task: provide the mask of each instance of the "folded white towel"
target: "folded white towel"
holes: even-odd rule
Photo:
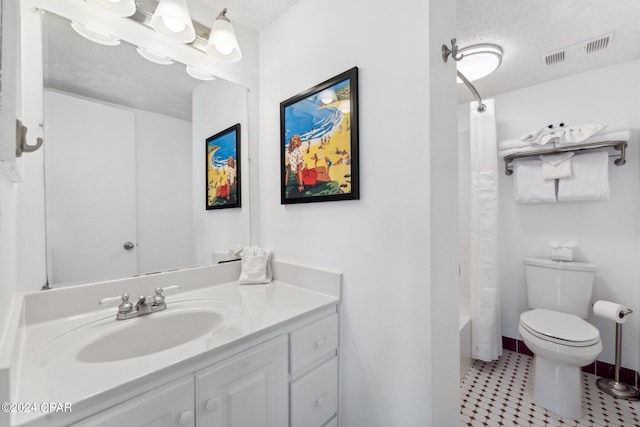
[[[240,253],[242,258],[241,263],[241,272],[239,280],[239,284],[257,284],[270,283],[272,280],[271,262],[272,251],[269,249],[264,249],[254,246],[252,247],[245,247]]]
[[[628,123],[624,120],[616,122],[615,122],[605,125],[605,127],[596,133],[594,136],[596,135],[608,133],[612,133],[624,131],[628,131],[629,127]]]
[[[572,172],[571,177],[559,180],[558,183],[558,200],[564,202],[598,200],[608,200],[610,193],[608,177],[608,153],[604,151],[576,155],[572,159]]]
[[[543,146],[537,145],[530,145],[525,147],[505,149],[498,152],[499,158],[503,158],[511,154],[530,153],[534,153],[539,152],[543,150],[552,150],[556,146],[552,143]]]
[[[527,133],[518,138],[521,140],[527,142],[531,144],[535,143],[536,144],[540,144],[541,140],[542,137],[552,131],[552,129],[548,127],[544,127],[537,131],[533,132]]]
[[[542,176],[542,162],[538,160],[517,161],[514,166],[514,177],[513,181],[514,197],[516,202],[525,204],[536,203],[556,203],[555,180],[545,181]]]
[[[543,128],[536,132],[523,135],[519,139],[530,143],[531,144],[544,145],[551,142],[572,143],[578,143],[583,141],[602,130],[607,125],[599,124],[584,124],[586,125],[570,126],[559,128]]]
[[[498,142],[498,149],[499,151],[509,149],[518,148],[522,148],[531,146],[532,145],[528,142],[518,139],[509,139]]]
[[[576,143],[560,142],[556,143],[556,147],[564,147],[575,146],[581,144],[585,144],[602,142],[619,141],[629,141],[630,137],[629,129],[625,131],[620,131],[609,133],[602,133],[596,134],[577,144]]]
[[[544,180],[550,180],[571,177],[571,162],[570,158],[575,154],[572,152],[567,152],[553,155],[543,155],[539,157],[542,162],[542,174]]]

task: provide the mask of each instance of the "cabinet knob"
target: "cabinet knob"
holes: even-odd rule
[[[326,401],[327,397],[327,393],[324,393],[324,394],[316,398],[316,402],[315,400],[316,405],[320,407],[324,405]]]
[[[205,407],[208,412],[214,412],[218,409],[219,405],[219,399],[215,398],[211,398],[206,401],[205,406]]]
[[[325,345],[327,341],[326,337],[323,337],[319,339],[315,342],[316,347],[319,348],[323,347]]]
[[[182,425],[191,425],[194,420],[194,412],[191,410],[185,410],[180,413],[179,420],[179,424]]]

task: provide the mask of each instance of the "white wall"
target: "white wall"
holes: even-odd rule
[[[249,145],[248,92],[246,88],[220,80],[199,85],[193,93],[193,145],[192,149],[193,165],[193,208],[194,228],[193,243],[197,264],[211,263],[213,253],[226,253],[237,245],[246,246],[250,244],[251,234],[249,214],[250,214],[251,200],[249,183],[250,179]],[[206,210],[205,195],[205,167],[206,139],[236,124],[241,124],[241,139],[240,158],[242,203],[240,208],[233,208]],[[252,144],[258,144],[258,140],[252,140]],[[251,125],[257,126],[257,119]],[[258,192],[252,187],[251,192]]]
[[[607,201],[534,205],[515,204],[512,195],[513,177],[505,176],[502,163],[500,169],[499,235],[502,291],[502,329],[505,336],[519,338],[517,327],[520,313],[527,309],[522,258],[527,256],[550,257],[548,242],[554,240],[562,242],[573,240],[579,244],[574,259],[598,264],[593,300],[604,299],[626,304],[636,312],[640,312],[640,270],[638,263],[640,252],[640,85],[637,77],[640,73],[640,61],[637,60],[580,74],[496,96],[496,105],[499,140],[513,138],[550,124],[610,123],[625,119],[632,128],[632,136],[627,153],[627,164],[619,168],[610,161],[609,176],[612,197]],[[640,366],[638,333],[640,316],[634,313],[623,329],[623,347],[622,366],[637,370]],[[604,350],[598,359],[614,364],[615,338],[613,322],[592,316],[588,320],[600,329]],[[460,117],[468,117],[468,104],[460,106]],[[469,124],[461,123],[461,131]]]
[[[453,68],[449,69],[452,105],[448,112],[446,102],[442,112],[454,118],[447,131],[429,131],[441,116],[430,111],[430,84],[448,84],[442,80],[430,82],[430,65],[445,68],[436,45],[436,55],[431,55],[429,26],[440,19],[440,32],[454,19],[451,14],[438,15],[439,9],[450,10],[445,1],[414,3],[407,8],[360,0],[347,2],[302,0],[260,34],[260,141],[259,166],[260,245],[273,247],[277,258],[344,272],[341,329],[341,355],[340,398],[341,426],[444,425],[458,422],[457,359],[455,343],[438,340],[447,335],[456,340],[457,320],[448,325],[446,317],[437,329],[433,323],[432,286],[456,290],[445,275],[431,269],[431,183],[430,145],[434,134],[440,133],[439,145],[455,137],[455,100]],[[279,103],[354,66],[359,67],[360,112],[360,200],[288,205],[280,205],[280,154]],[[453,392],[445,385],[442,393],[434,386],[433,361],[453,357],[455,367],[443,364],[438,374],[449,378]],[[443,242],[439,256],[452,255],[457,275],[455,237],[452,248]],[[454,298],[439,300],[438,304],[458,307]],[[431,100],[432,105],[446,95],[437,91]],[[454,37],[449,33],[440,40]],[[455,168],[448,173],[455,178]]]

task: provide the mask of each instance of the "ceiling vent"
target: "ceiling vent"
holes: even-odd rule
[[[613,35],[609,34],[608,35],[600,37],[596,39],[589,41],[585,42],[584,51],[587,55],[607,48],[611,40],[612,36]]]
[[[555,64],[562,62],[564,62],[565,58],[565,50],[557,52],[551,54],[545,55],[544,59],[545,63],[547,66]]]
[[[548,66],[571,60],[606,49],[611,45],[613,37],[613,33],[609,33],[595,38],[577,43],[563,48],[554,52],[544,55],[543,58],[544,64]]]

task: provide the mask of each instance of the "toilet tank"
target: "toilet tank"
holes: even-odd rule
[[[576,262],[563,262],[537,258],[524,258],[525,276],[527,290],[528,306],[533,309],[540,308],[574,314],[584,319],[588,318],[592,294],[595,272],[597,268],[595,264]]]

